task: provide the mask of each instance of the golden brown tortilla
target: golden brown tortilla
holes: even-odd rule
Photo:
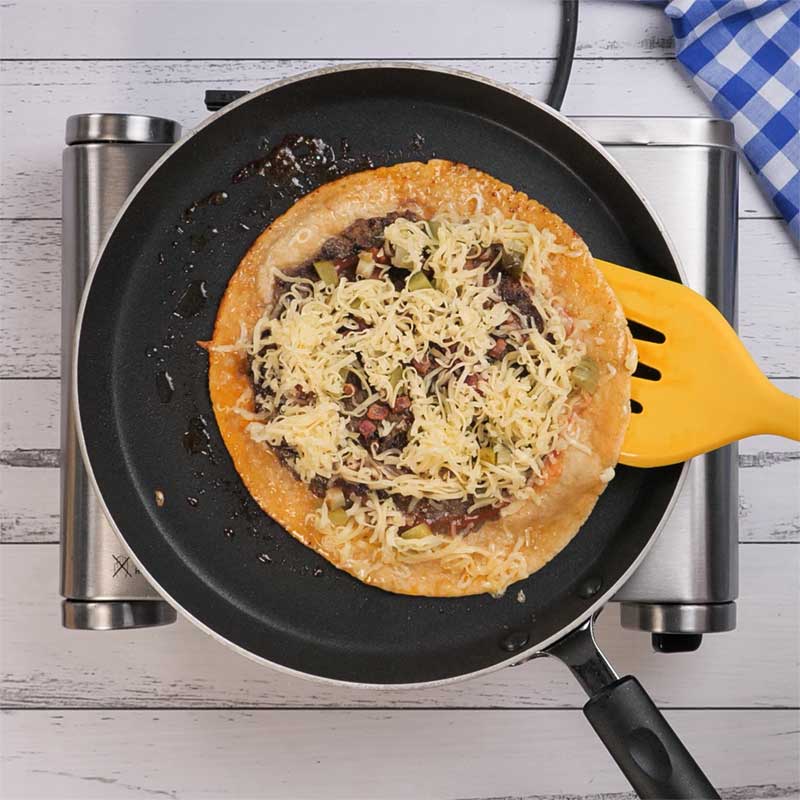
[[[240,338],[241,322],[249,332],[270,304],[273,269],[288,269],[313,257],[326,239],[339,234],[357,219],[382,216],[397,210],[412,210],[425,219],[444,212],[469,218],[470,214],[500,212],[551,230],[559,242],[580,256],[554,255],[548,272],[553,290],[569,314],[591,324],[582,333],[588,353],[601,365],[602,379],[599,387],[578,412],[582,421],[579,438],[590,454],[572,446],[563,451],[547,485],[542,490],[540,504],[530,503],[504,518],[489,522],[468,536],[470,542],[482,547],[492,546],[499,555],[521,549],[527,567],[512,578],[521,579],[543,566],[571,540],[590,513],[618,458],[629,415],[630,379],[636,356],[621,306],[579,236],[565,222],[542,205],[487,174],[453,162],[434,160],[427,163],[404,163],[351,175],[325,185],[298,201],[257,239],[232,277],[220,305],[210,352],[209,386],[216,419],[237,471],[259,506],[298,539],[338,567],[371,584],[398,593],[434,596],[456,596],[486,592],[486,586],[479,580],[459,584],[459,575],[444,570],[437,561],[398,565],[381,563],[377,549],[364,545],[347,564],[308,518],[321,501],[284,466],[266,445],[254,442],[246,431],[248,420],[231,410],[244,394],[253,403],[246,356],[240,352],[221,352],[214,347],[234,345]]]

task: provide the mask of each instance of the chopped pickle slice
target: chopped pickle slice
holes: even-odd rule
[[[389,381],[392,388],[395,389],[402,379],[403,375],[403,366],[398,366],[390,373],[389,377]]]
[[[432,289],[434,288],[427,276],[423,272],[419,271],[411,275],[407,284],[409,291],[414,291],[426,289]]]
[[[328,507],[331,511],[344,508],[345,504],[345,496],[343,490],[339,487],[332,487],[327,490],[325,497],[325,501]]]
[[[328,517],[332,524],[338,527],[341,527],[347,524],[348,520],[348,515],[344,508],[329,510]]]
[[[321,260],[319,261],[315,261],[313,265],[319,277],[326,285],[331,286],[337,285],[339,281],[339,277],[333,262],[329,260]]]
[[[495,452],[493,448],[486,447],[484,448],[480,448],[479,453],[479,460],[484,463],[495,465],[496,463],[496,456]]]
[[[395,246],[393,255],[392,256],[392,264],[396,267],[408,270],[413,270],[415,266],[415,263],[409,252],[404,248],[400,246]]]
[[[523,264],[521,255],[517,253],[508,251],[504,249],[502,252],[501,263],[504,269],[514,278],[518,280],[522,277],[523,269]]]
[[[406,530],[400,534],[401,538],[408,540],[417,539],[421,539],[432,535],[432,531],[428,524],[422,523]]]
[[[584,356],[576,366],[573,371],[572,376],[574,384],[591,395],[597,388],[599,380],[599,368],[596,361],[592,358],[588,356]]]

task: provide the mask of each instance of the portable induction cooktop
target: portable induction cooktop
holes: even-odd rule
[[[64,627],[75,629],[110,630],[169,624],[177,615],[141,575],[107,520],[88,482],[76,442],[71,403],[73,331],[82,289],[104,236],[125,199],[144,173],[181,135],[181,126],[172,120],[133,114],[81,114],[67,119],[63,168],[62,343],[61,582]],[[689,286],[708,297],[735,326],[737,211],[737,160],[731,124],[723,120],[696,118],[583,117],[572,120],[607,149],[644,193],[675,245]],[[614,598],[620,605],[622,626],[652,633],[653,647],[664,652],[695,650],[705,633],[729,631],[735,627],[738,584],[737,448],[733,445],[693,460],[668,522],[644,562]],[[153,391],[169,395],[168,378],[154,374]],[[219,108],[219,93],[214,93],[208,108]]]

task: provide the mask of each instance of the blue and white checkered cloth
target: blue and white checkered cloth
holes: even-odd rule
[[[793,238],[800,240],[800,68],[800,0],[671,0],[664,9],[673,23],[678,59],[692,74],[697,85],[709,98],[718,112],[734,123],[737,141],[755,170],[763,188],[788,224]]]

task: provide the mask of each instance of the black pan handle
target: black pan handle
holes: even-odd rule
[[[591,620],[548,648],[548,653],[557,657],[569,667],[590,697],[583,710],[586,717],[639,796],[645,800],[719,800],[719,795],[639,682],[632,676],[618,678],[594,641]]]
[[[684,798],[703,800],[720,797],[717,792],[649,696],[634,676],[626,676],[614,682],[592,697],[584,707],[584,714],[640,797],[661,799]]]

